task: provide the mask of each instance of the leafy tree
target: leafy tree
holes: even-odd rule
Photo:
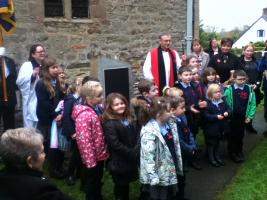
[[[205,26],[202,24],[200,24],[200,29],[199,29],[201,44],[202,42],[202,46],[205,50],[209,48],[209,44],[211,39],[215,38],[219,40],[220,38],[219,34],[217,33],[215,28],[213,27],[209,27],[206,32],[203,27]]]
[[[235,29],[229,32],[230,39],[231,38],[234,40],[232,41],[236,41],[241,35],[243,31],[242,31],[237,28],[235,28]]]

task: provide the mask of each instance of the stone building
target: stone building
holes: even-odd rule
[[[141,75],[141,68],[145,57],[149,49],[158,45],[158,36],[162,33],[166,32],[171,33],[173,40],[173,47],[180,52],[185,41],[186,30],[187,0],[26,0],[16,0],[15,5],[17,24],[17,30],[15,34],[9,37],[4,37],[4,44],[10,57],[14,58],[18,66],[27,59],[30,46],[35,43],[41,43],[47,48],[48,54],[54,56],[59,62],[67,67],[67,72],[72,78],[76,75],[91,75],[99,78],[104,85],[106,90],[110,80],[117,81],[120,86],[120,80],[129,81],[130,95],[133,93],[132,87]],[[198,37],[199,19],[199,0],[193,0],[193,27],[194,37]],[[115,68],[120,71],[111,71]]]

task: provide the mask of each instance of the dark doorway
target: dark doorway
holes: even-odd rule
[[[115,92],[123,94],[129,101],[129,79],[128,68],[114,68],[112,69],[108,69],[104,70],[105,89],[105,93],[106,97],[109,93]]]

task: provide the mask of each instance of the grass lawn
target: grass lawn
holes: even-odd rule
[[[84,193],[80,191],[80,185],[78,180],[75,185],[76,186],[70,186],[66,185],[65,181],[63,180],[52,179],[57,185],[60,189],[71,196],[77,200],[83,200],[86,198],[85,197]],[[114,199],[113,190],[113,183],[111,177],[108,173],[109,172],[105,172],[103,182],[104,184],[102,192],[103,196],[105,200],[112,200]],[[140,187],[139,180],[138,180],[131,184],[130,189],[130,198],[131,200],[135,200],[138,199],[140,191],[139,192]],[[199,145],[202,147],[204,147],[204,137],[202,131],[200,131],[200,132],[197,136],[197,140]]]
[[[261,142],[249,155],[247,158],[247,160],[240,168],[230,184],[226,187],[225,191],[218,195],[217,200],[267,200],[267,153],[266,155],[267,149],[267,139]]]

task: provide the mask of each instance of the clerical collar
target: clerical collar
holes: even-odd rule
[[[234,89],[238,89],[243,90],[245,85],[237,85],[235,82],[234,87]]]
[[[180,82],[183,87],[184,88],[191,87],[190,83],[185,83],[181,81],[182,82]]]
[[[162,48],[160,49],[164,52],[168,52],[170,50],[167,48]]]

